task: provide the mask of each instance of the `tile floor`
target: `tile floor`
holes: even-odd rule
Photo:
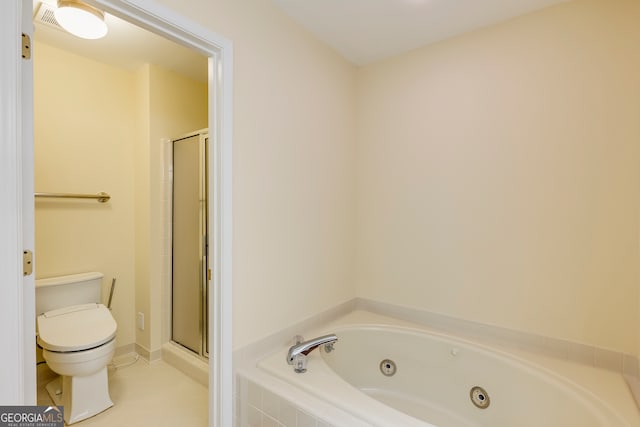
[[[149,362],[141,358],[130,366],[116,369],[109,367],[109,380],[110,396],[115,405],[102,413],[73,425],[80,427],[132,426],[139,427],[173,427],[177,426],[202,427],[207,426],[208,414],[208,389],[161,360]],[[44,363],[38,366],[38,405],[49,405],[53,403],[45,390],[46,383],[56,377]],[[132,360],[132,356],[124,356],[115,361],[120,365]]]

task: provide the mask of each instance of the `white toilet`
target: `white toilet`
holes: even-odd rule
[[[93,416],[113,406],[108,389],[107,364],[111,361],[115,351],[115,338],[117,325],[110,312],[104,305],[100,304],[100,294],[103,275],[98,272],[87,273],[36,280],[36,305],[38,337],[38,343],[43,349],[43,356],[51,370],[62,376],[45,386],[56,405],[64,405],[64,420],[68,425]]]

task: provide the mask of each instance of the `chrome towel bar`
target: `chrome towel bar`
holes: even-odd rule
[[[101,192],[97,194],[83,194],[61,193],[35,193],[35,198],[61,198],[84,199],[96,199],[100,203],[105,203],[110,200],[110,195],[104,192]]]

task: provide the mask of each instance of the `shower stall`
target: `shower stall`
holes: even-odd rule
[[[208,166],[207,162],[208,136],[207,130],[201,130],[172,141],[172,174],[173,178],[172,199],[172,296],[171,337],[173,341],[203,357],[209,357],[208,331],[208,303],[210,272],[208,268],[208,237],[209,233],[208,220],[208,202],[207,198]]]

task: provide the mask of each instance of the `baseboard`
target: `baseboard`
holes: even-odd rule
[[[628,386],[632,394],[639,409],[640,409],[640,380],[636,377],[628,375],[624,375],[625,379]]]
[[[118,357],[132,353],[136,353],[136,347],[135,343],[131,343],[121,346],[117,347],[115,351],[114,357]]]
[[[141,345],[136,343],[135,346],[135,352],[137,353],[147,361],[150,362],[157,360],[160,360],[162,356],[162,351],[161,349],[153,351],[151,351],[145,347]]]

